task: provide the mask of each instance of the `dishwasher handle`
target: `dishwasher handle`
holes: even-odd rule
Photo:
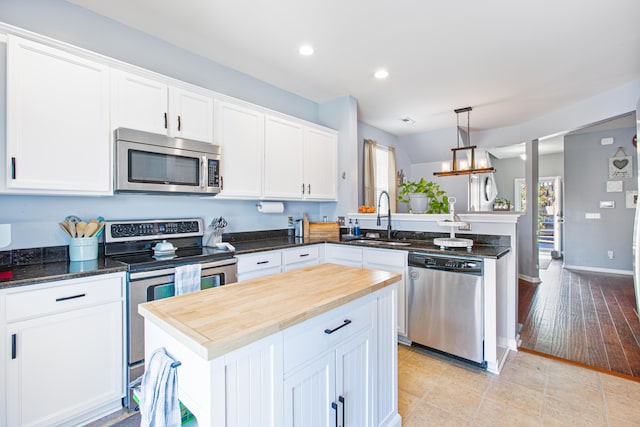
[[[423,265],[418,267],[430,270],[450,272],[457,273],[472,274],[477,275],[482,275],[482,268],[474,268],[464,267],[460,268],[456,267],[428,266]]]

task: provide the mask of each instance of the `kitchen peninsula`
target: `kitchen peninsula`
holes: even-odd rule
[[[341,425],[353,419],[366,426],[399,426],[397,387],[397,288],[395,284],[402,276],[394,273],[330,264],[319,265],[259,278],[172,298],[141,304],[138,311],[145,319],[145,359],[158,347],[165,347],[170,355],[182,363],[178,368],[179,399],[195,414],[199,426],[230,425],[298,425],[311,417],[320,425],[327,425],[334,420]]]

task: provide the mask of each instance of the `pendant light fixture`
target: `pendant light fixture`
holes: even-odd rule
[[[469,144],[470,142],[470,136],[469,117],[473,107],[466,107],[454,110],[457,118],[457,148],[452,148],[452,158],[451,167],[444,167],[448,165],[443,164],[443,171],[439,172],[434,172],[434,176],[448,176],[467,175],[483,173],[491,173],[495,172],[495,168],[491,167],[484,167],[476,168],[475,150],[476,146],[471,145],[464,147],[460,147],[459,114],[467,112],[467,133],[469,136]],[[457,154],[460,151],[470,151],[470,163],[468,166],[466,159],[458,161]]]

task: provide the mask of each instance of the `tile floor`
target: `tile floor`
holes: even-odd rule
[[[398,359],[399,365],[399,410],[405,427],[452,426],[640,426],[640,383],[524,352],[511,352],[501,375],[494,375],[482,370],[422,349],[399,345]]]

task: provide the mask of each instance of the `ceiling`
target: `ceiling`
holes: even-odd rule
[[[267,1],[245,0],[183,0],[178,3],[174,0],[68,0],[74,3],[268,83],[319,103],[348,95],[357,98],[359,120],[396,135],[405,135],[455,126],[455,108],[472,106],[471,130],[483,130],[515,125],[640,78],[640,0],[585,1],[581,0],[542,0],[523,2],[508,0],[409,1],[357,0],[289,0]],[[315,55],[304,57],[297,53],[299,46],[306,43],[313,44]],[[373,72],[380,68],[388,69],[389,77],[384,80],[374,79]],[[414,124],[403,123],[403,116],[415,120]]]

